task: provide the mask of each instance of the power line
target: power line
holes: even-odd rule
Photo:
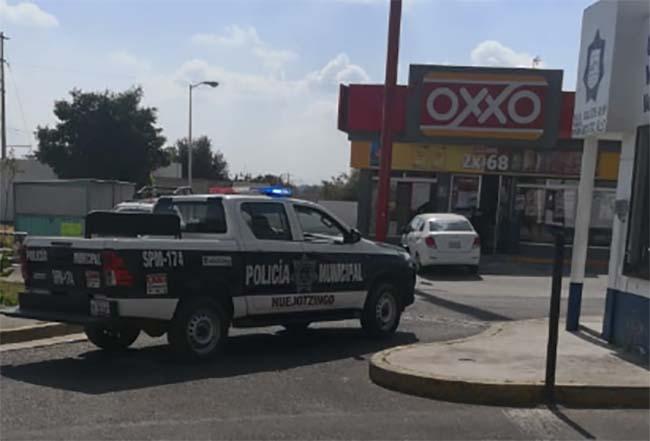
[[[15,96],[17,101],[24,129],[24,132],[29,133],[23,105],[20,96],[19,90],[14,74],[13,70],[10,64],[6,62],[8,69],[11,74],[10,78],[14,91]]]
[[[4,67],[6,63],[4,56],[4,41],[10,39],[5,36],[3,32],[0,32],[0,112],[2,113],[1,117],[0,138],[1,152],[0,156],[3,161],[6,157],[6,123],[5,90],[5,74]]]

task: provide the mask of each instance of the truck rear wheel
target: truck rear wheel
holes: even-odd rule
[[[127,349],[138,337],[141,329],[131,326],[110,327],[90,326],[86,326],[84,331],[89,341],[100,348],[109,351],[118,351]]]
[[[401,315],[401,310],[396,286],[390,283],[380,283],[370,292],[365,304],[361,319],[361,324],[364,331],[369,335],[375,337],[386,337],[392,335],[398,327]]]
[[[229,323],[225,314],[219,305],[208,300],[197,299],[181,305],[172,322],[167,335],[169,344],[174,352],[182,358],[199,360],[212,358],[223,350],[228,336]]]

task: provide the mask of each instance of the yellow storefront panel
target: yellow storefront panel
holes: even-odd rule
[[[439,145],[412,143],[393,143],[392,169],[403,171],[422,171],[463,173],[524,175],[558,177],[578,177],[580,172],[581,152],[577,150],[541,150],[477,146],[473,145]],[[377,168],[379,164],[378,144],[365,141],[353,141],[351,145],[351,167],[356,168]],[[620,152],[600,152],[597,170],[597,179],[616,180]]]

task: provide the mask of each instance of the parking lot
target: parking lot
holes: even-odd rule
[[[291,336],[278,327],[232,331],[226,355],[215,362],[190,365],[173,361],[166,350],[164,339],[141,337],[130,351],[110,357],[85,341],[1,352],[1,439],[215,439],[392,439],[467,439],[490,438],[519,439],[579,439],[592,437],[611,439],[648,439],[648,423],[646,411],[562,409],[561,417],[547,408],[521,409],[466,405],[417,398],[382,389],[368,379],[368,358],[374,353],[389,346],[455,339],[479,333],[495,321],[541,317],[547,314],[550,279],[540,274],[515,276],[485,274],[478,277],[446,273],[428,274],[419,279],[415,304],[404,313],[398,333],[389,341],[380,342],[364,338],[355,321],[319,325],[302,336]],[[603,312],[606,276],[587,278],[582,312],[591,316]]]

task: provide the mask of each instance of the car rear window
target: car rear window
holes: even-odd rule
[[[221,198],[211,198],[204,201],[177,201],[167,198],[161,198],[156,205],[154,209],[154,213],[167,213],[176,214],[181,219],[181,231],[189,233],[213,233],[222,234],[227,232],[227,227],[225,214]]]
[[[431,232],[454,231],[462,232],[463,231],[473,231],[473,228],[468,220],[437,220],[435,221],[429,221],[429,229]]]

